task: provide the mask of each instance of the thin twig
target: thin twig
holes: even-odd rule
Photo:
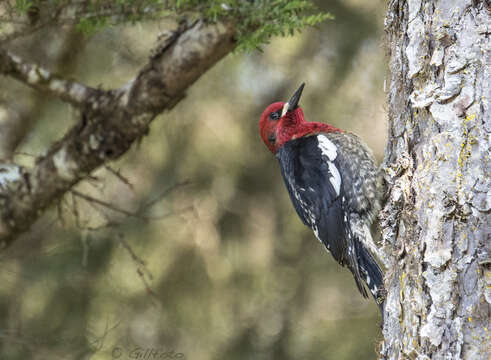
[[[159,298],[155,292],[152,289],[146,277],[147,275],[151,282],[153,279],[153,275],[148,269],[144,260],[143,260],[138,256],[136,254],[131,247],[125,240],[121,234],[119,240],[123,247],[126,249],[137,266],[137,273],[142,281],[148,294],[150,294],[153,300],[157,300],[157,306]]]
[[[90,196],[82,193],[76,190],[69,190],[72,194],[89,202],[92,202],[109,209],[115,212],[118,212],[127,216],[135,218],[146,221],[153,220],[161,220],[173,214],[171,213],[166,214],[159,216],[145,216],[138,213],[133,212],[123,209],[112,204],[96,198]]]
[[[113,211],[118,212],[131,217],[135,217],[141,219],[148,220],[148,218],[143,217],[139,215],[121,208],[117,207],[114,205],[104,201],[95,198],[77,191],[78,190],[70,190],[70,192],[74,195],[83,199],[89,202],[92,202],[107,208]]]
[[[141,266],[145,267],[146,265],[145,261],[138,257],[131,247],[127,242],[121,235],[119,238],[119,240],[123,247],[127,250],[131,257],[133,261],[137,263],[140,267]],[[150,277],[152,280],[153,276],[152,276],[149,271]]]
[[[178,188],[186,186],[191,184],[191,180],[186,180],[175,184],[171,186],[166,189],[156,197],[153,199],[145,203],[141,208],[142,210],[146,210],[150,208],[170,193],[177,189]]]
[[[110,167],[111,166],[105,165],[104,164],[104,168],[108,171],[115,176],[125,184],[133,191],[134,191],[134,187],[133,186],[128,179],[121,174],[120,170],[115,170]]]

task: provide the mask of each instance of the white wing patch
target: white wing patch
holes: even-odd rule
[[[337,195],[341,194],[340,193],[341,181],[341,177],[337,168],[334,163],[333,164],[330,160],[328,163],[329,167],[329,170],[332,175],[329,179],[335,190]]]
[[[325,135],[321,134],[317,136],[318,146],[321,151],[322,155],[325,155],[331,161],[328,161],[329,169],[332,176],[329,179],[335,190],[337,195],[341,194],[340,193],[341,183],[341,177],[339,172],[337,168],[333,162],[337,156],[337,148],[335,144],[331,141],[330,141]]]
[[[320,149],[323,155],[328,156],[329,160],[334,161],[337,156],[337,148],[335,144],[328,139],[325,135],[321,134],[317,136],[318,142],[318,146]]]

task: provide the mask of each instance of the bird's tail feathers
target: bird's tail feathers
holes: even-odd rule
[[[382,312],[383,312],[384,295],[385,293],[384,289],[383,274],[382,270],[368,250],[359,242],[355,240],[356,251],[358,258],[358,263],[360,267],[360,274]]]

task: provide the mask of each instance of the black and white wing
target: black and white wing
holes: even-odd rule
[[[343,192],[342,176],[339,170],[338,151],[337,146],[323,134],[312,135],[287,142],[278,152],[278,158],[280,163],[281,171],[291,199],[296,210],[303,223],[311,228],[316,236],[332,254],[336,261],[342,265],[347,265],[352,272],[360,292],[366,297],[367,293],[363,285],[357,258],[357,251],[358,247],[354,240],[349,224],[349,215],[348,205]]]

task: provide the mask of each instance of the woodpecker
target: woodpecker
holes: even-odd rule
[[[369,149],[357,136],[324,123],[306,121],[302,110],[298,104],[305,85],[303,82],[288,102],[276,102],[268,106],[262,114],[259,124],[261,137],[268,148],[278,159],[284,181],[295,209],[302,222],[311,229],[317,238],[327,249],[338,263],[349,268],[353,275],[359,291],[367,299],[367,286],[382,312],[384,299],[383,272],[371,253],[379,259],[383,259],[372,239],[370,227],[380,208],[380,182],[373,155]]]

